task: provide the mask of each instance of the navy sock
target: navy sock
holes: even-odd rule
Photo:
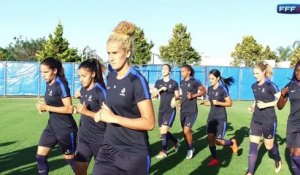
[[[66,163],[70,165],[73,171],[74,173],[75,171],[75,160],[73,159],[65,159]]]
[[[168,137],[175,145],[178,141],[177,138],[176,138],[169,132],[167,132]]]
[[[252,174],[254,174],[254,170],[257,157],[258,151],[258,144],[256,143],[250,142],[250,146],[248,160],[248,171]]]
[[[297,165],[294,160],[294,156],[292,155],[290,155],[290,159],[291,167],[295,175],[300,175],[300,170],[298,166]]]
[[[270,152],[274,157],[276,162],[281,160],[280,153],[279,155],[278,147],[274,144],[272,149],[269,150],[269,154]]]
[[[193,148],[193,145],[192,144],[188,144],[189,151],[190,150],[194,149]]]
[[[161,134],[162,146],[162,151],[166,153],[168,145],[168,135],[166,134]]]
[[[298,168],[300,168],[300,156],[293,156],[294,163],[295,163]]]
[[[38,166],[38,174],[41,175],[48,175],[49,169],[48,161],[47,160],[47,156],[37,155],[36,154],[36,159]]]
[[[234,143],[230,140],[228,140],[224,139],[224,146],[232,146],[233,144]]]
[[[211,152],[211,156],[215,159],[217,159],[216,148],[215,144],[214,146],[209,146],[210,152]]]

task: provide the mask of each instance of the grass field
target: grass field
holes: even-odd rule
[[[188,160],[185,159],[186,151],[186,146],[183,140],[183,135],[181,131],[178,114],[171,130],[182,142],[179,152],[175,154],[173,149],[169,150],[168,157],[162,160],[156,160],[155,155],[159,152],[161,145],[160,140],[160,136],[157,126],[153,131],[149,132],[151,147],[151,155],[152,159],[151,174],[184,175],[188,174],[203,175],[233,175],[244,174],[247,168],[248,151],[249,141],[248,131],[251,115],[246,109],[253,103],[249,101],[234,101],[233,107],[227,109],[228,115],[228,125],[226,139],[235,135],[238,140],[240,148],[239,155],[232,155],[230,149],[226,147],[217,147],[217,153],[221,163],[218,167],[206,167],[210,157],[210,153],[207,144],[205,132],[205,127],[209,107],[199,106],[199,114],[196,122],[193,128],[194,146],[196,151],[194,159]],[[5,175],[9,174],[14,175],[18,174],[27,175],[37,174],[37,168],[35,160],[35,156],[37,145],[40,135],[46,124],[48,119],[48,114],[39,114],[35,109],[36,99],[8,99],[0,98],[0,174]],[[292,174],[289,169],[288,163],[288,152],[286,152],[285,137],[286,123],[289,110],[288,104],[285,109],[281,111],[277,111],[278,122],[277,137],[279,148],[283,163],[282,171],[278,174],[285,175]],[[72,174],[70,167],[66,165],[59,150],[56,147],[49,156],[50,172],[51,175],[61,175]],[[274,174],[274,162],[269,156],[263,144],[259,149],[259,154],[257,164],[256,175],[269,175]],[[154,104],[156,112],[159,102],[155,99]],[[89,174],[91,174],[93,163],[92,161],[89,170]],[[78,122],[79,115],[74,115]]]

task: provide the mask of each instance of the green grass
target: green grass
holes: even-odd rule
[[[196,122],[193,128],[194,146],[196,151],[194,159],[188,160],[185,159],[186,151],[186,146],[184,143],[178,114],[171,130],[182,142],[179,152],[175,154],[171,144],[168,157],[162,160],[156,160],[155,155],[159,152],[161,145],[159,131],[157,127],[149,133],[151,146],[151,155],[152,159],[151,174],[183,175],[187,174],[204,175],[209,175],[224,174],[231,175],[244,174],[247,168],[248,151],[249,141],[248,130],[251,118],[251,114],[246,109],[253,103],[249,101],[234,101],[233,107],[227,109],[228,115],[228,125],[226,138],[237,137],[240,148],[239,155],[233,155],[228,147],[217,147],[217,153],[221,162],[220,166],[214,167],[207,167],[206,165],[210,157],[210,153],[207,147],[207,142],[205,132],[205,127],[209,107],[199,106],[199,114]],[[35,104],[38,99],[8,99],[0,98],[0,174],[17,174],[28,175],[37,174],[37,168],[35,160],[35,156],[38,140],[48,120],[48,114],[39,114],[35,109]],[[289,105],[283,111],[277,111],[278,123],[277,134],[277,139],[281,156],[283,161],[283,166],[282,170],[279,174],[285,175],[291,174],[287,163],[289,158],[285,148],[285,143],[286,123],[289,110]],[[56,147],[49,156],[50,172],[51,175],[72,174],[70,167],[66,165],[59,150]],[[274,174],[274,162],[269,156],[263,144],[259,149],[259,155],[258,157],[256,175],[263,175]],[[157,113],[158,101],[154,99],[154,106]],[[89,174],[91,174],[93,163],[92,161],[89,170]],[[80,115],[75,115],[77,122]]]

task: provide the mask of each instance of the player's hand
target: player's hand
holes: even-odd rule
[[[101,108],[96,114],[94,119],[96,122],[103,121],[101,122],[112,123],[117,123],[117,118],[115,114],[108,108],[104,102],[103,101]]]
[[[161,86],[160,91],[166,91],[167,89],[167,87],[162,87]]]
[[[88,110],[85,104],[78,104],[76,108],[78,113],[83,114],[85,114]]]
[[[193,94],[191,92],[187,92],[187,99],[192,99],[193,98]]]
[[[37,103],[36,104],[36,109],[37,109],[39,113],[46,112],[47,112],[47,105],[43,102],[39,102]]]
[[[250,106],[248,109],[249,112],[252,113],[254,112],[254,106]]]
[[[286,96],[288,93],[289,88],[287,87],[283,88],[281,91],[281,95],[282,97],[286,97]]]
[[[266,108],[266,103],[265,103],[262,101],[257,101],[257,103],[256,104],[259,109],[263,109]]]
[[[176,98],[174,96],[171,100],[171,104],[170,102],[171,108],[175,108],[176,106]]]
[[[80,98],[81,96],[80,90],[77,90],[74,95],[74,98]]]
[[[215,106],[220,104],[218,100],[212,100],[212,102]]]

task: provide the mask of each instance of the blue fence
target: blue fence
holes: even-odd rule
[[[45,83],[40,75],[39,66],[39,62],[4,62],[0,62],[0,96],[18,96],[29,95],[33,96],[44,95],[45,91]],[[198,79],[207,87],[209,87],[208,74],[211,69],[219,69],[223,77],[228,77],[232,76],[235,80],[235,84],[230,87],[230,94],[233,100],[253,100],[253,94],[251,90],[251,86],[255,80],[252,74],[252,69],[245,67],[232,67],[210,66],[202,67],[204,66],[194,66],[195,72],[195,77]],[[77,72],[79,64],[77,63],[64,63],[65,74],[68,80],[70,89],[72,94],[80,88],[80,84]],[[155,81],[161,77],[162,65],[147,65],[145,66],[136,67],[145,77],[149,81],[150,87],[154,85]],[[274,68],[272,80],[281,88],[288,82],[292,75],[293,69]],[[181,81],[180,67],[172,67],[172,78],[179,82]]]

